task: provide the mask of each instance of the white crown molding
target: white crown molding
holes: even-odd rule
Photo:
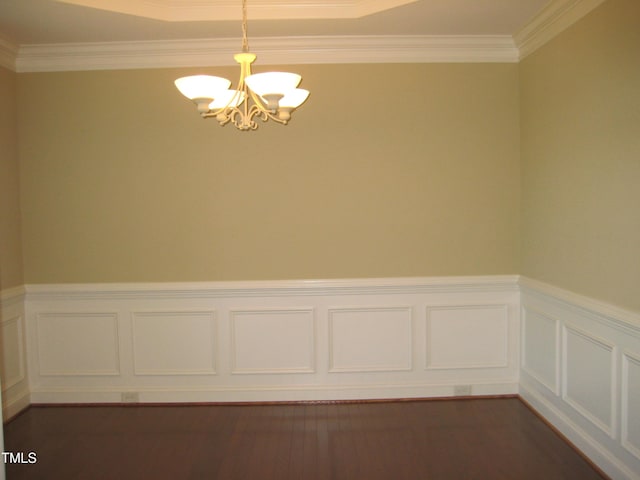
[[[529,55],[603,3],[606,0],[553,0],[544,8],[526,25],[515,34],[513,38],[522,59]]]
[[[0,38],[0,66],[8,69],[12,71],[16,71],[16,60],[18,52],[18,47],[12,43],[4,39]]]
[[[257,55],[259,65],[288,64],[367,63],[437,63],[489,62],[512,63],[518,61],[518,51],[511,36],[310,36],[306,37],[267,37],[251,39],[251,51]],[[232,55],[241,49],[239,39],[202,39],[190,40],[34,45],[21,45],[16,62],[16,72],[26,72],[154,68],[235,65]]]
[[[606,0],[553,0],[513,37],[508,35],[452,36],[411,35],[403,36],[337,36],[265,37],[251,39],[252,51],[258,55],[258,62],[263,65],[286,64],[390,63],[516,63],[530,54],[604,2]],[[16,45],[0,38],[0,65],[16,72],[33,72],[188,67],[234,65],[233,54],[239,51],[240,42],[238,38],[123,42]]]

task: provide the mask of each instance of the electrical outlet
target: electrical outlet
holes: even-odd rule
[[[138,403],[139,401],[139,396],[138,392],[123,392],[121,395],[121,401],[124,403]]]
[[[453,395],[456,396],[470,396],[472,392],[472,386],[470,385],[455,385],[453,389]]]

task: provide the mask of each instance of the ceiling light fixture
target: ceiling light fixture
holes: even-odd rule
[[[203,118],[215,117],[222,126],[230,122],[243,131],[255,130],[259,127],[255,119],[260,119],[264,122],[271,120],[286,125],[291,117],[291,113],[305,101],[309,95],[309,91],[297,88],[302,78],[298,74],[283,72],[270,72],[251,74],[251,64],[256,60],[256,55],[248,51],[246,0],[242,0],[242,52],[233,56],[241,68],[239,81],[235,90],[230,89],[231,82],[224,78],[206,75],[196,75],[175,79],[175,85],[182,94],[194,102]]]

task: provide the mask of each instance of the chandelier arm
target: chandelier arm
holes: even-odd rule
[[[238,109],[235,109],[230,116],[232,123],[239,129],[244,131],[249,130],[254,130],[257,128],[257,124],[250,119],[247,115],[243,114],[243,112]]]
[[[253,90],[247,88],[248,91],[250,96],[253,101],[255,106],[260,110],[262,111],[269,112],[260,96],[256,94]]]
[[[278,123],[285,125],[287,124],[287,120],[280,119],[277,115],[271,113],[267,110],[263,110],[264,113],[266,117],[264,120],[266,123],[267,119],[267,118],[272,120]]]
[[[222,114],[226,117],[226,121],[219,119],[220,125],[226,125],[233,114],[234,118],[238,113],[242,113],[238,107],[239,103],[237,100],[244,95],[243,99],[245,114],[247,113],[248,93],[249,90],[245,82],[245,77],[251,74],[250,65],[252,60],[245,57],[236,56],[236,60],[240,63],[241,71],[237,86],[234,95],[232,95],[226,105],[216,110],[207,112],[202,114],[203,119],[204,118],[218,117],[218,115]],[[246,0],[242,0],[244,4]]]
[[[262,107],[257,107],[254,103],[254,108],[255,106],[256,110],[260,111],[260,115],[263,121],[264,122],[265,122],[269,119],[270,119],[278,123],[285,125],[287,121],[281,119],[277,116]]]
[[[287,121],[279,118],[279,117],[271,113],[267,110],[259,107],[254,104],[251,109],[255,109],[251,116],[259,116],[264,123],[270,119],[278,123],[285,125],[287,124]]]
[[[216,116],[221,113],[223,113],[228,110],[237,109],[237,106],[233,106],[236,100],[240,95],[241,97],[242,90],[236,89],[235,93],[230,99],[226,105],[216,110],[211,110],[202,114],[202,118],[208,118]],[[246,91],[245,93],[245,100],[246,98]]]
[[[287,121],[281,119],[276,115],[277,111],[270,111],[266,106],[264,102],[260,96],[256,94],[252,89],[246,88],[248,90],[249,94],[253,101],[253,105],[252,107],[261,112],[261,119],[265,122],[269,119],[271,119],[278,123],[285,125]]]

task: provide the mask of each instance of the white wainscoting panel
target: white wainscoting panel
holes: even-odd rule
[[[329,310],[330,348],[330,372],[408,371],[412,369],[412,308],[405,306],[387,306],[385,307],[364,307],[336,308]]]
[[[314,373],[315,369],[315,313],[313,308],[299,309],[231,310],[232,348],[232,374]]]
[[[502,368],[508,366],[508,340],[509,336],[508,327],[508,306],[504,305],[473,305],[428,307],[426,320],[427,324],[426,330],[427,354],[426,365],[428,369],[491,368]]]
[[[640,357],[640,353],[634,353],[626,352],[623,354],[622,385],[622,411],[621,415],[622,431],[621,437],[624,448],[628,450],[633,456],[640,461]]]
[[[136,400],[143,402],[202,402],[328,400],[452,396],[456,392],[474,395],[515,394],[518,390],[519,354],[519,292],[515,276],[411,278],[150,284],[26,285],[24,316],[29,389],[32,403],[116,402]],[[445,368],[424,369],[428,342],[435,353],[434,364]],[[432,333],[437,339],[426,334],[427,312],[431,312]],[[453,356],[435,342],[445,342]]]
[[[522,369],[541,384],[545,386],[556,395],[560,395],[560,323],[554,318],[532,309],[523,308],[522,315],[523,328],[522,349]]]
[[[204,374],[211,375],[216,373],[216,328],[214,311],[171,311],[141,312],[137,311],[132,313],[132,328],[134,371],[136,375],[187,375]]]
[[[119,347],[117,321],[117,313],[109,312],[71,312],[55,313],[40,313],[36,318],[37,340],[37,351],[39,358],[39,376],[74,376],[119,375]]]
[[[5,420],[15,415],[30,404],[30,397],[28,380],[25,326],[24,289],[19,287],[6,290],[0,292],[0,336],[1,340],[0,373],[2,377],[2,400],[3,416]]]
[[[26,375],[24,357],[23,320],[23,316],[14,316],[6,319],[2,318],[1,326],[2,354],[2,368],[1,370],[4,389],[10,389],[26,379]]]
[[[563,371],[562,394],[565,401],[594,424],[613,438],[615,437],[615,425],[613,424],[616,407],[616,392],[615,385],[616,377],[614,347],[611,343],[596,337],[573,326],[565,325],[563,337]]]
[[[640,315],[527,278],[521,278],[522,330],[523,359],[520,380],[520,395],[568,438],[608,475],[613,479],[640,480],[640,355]],[[560,378],[560,388],[557,388],[556,378]]]

